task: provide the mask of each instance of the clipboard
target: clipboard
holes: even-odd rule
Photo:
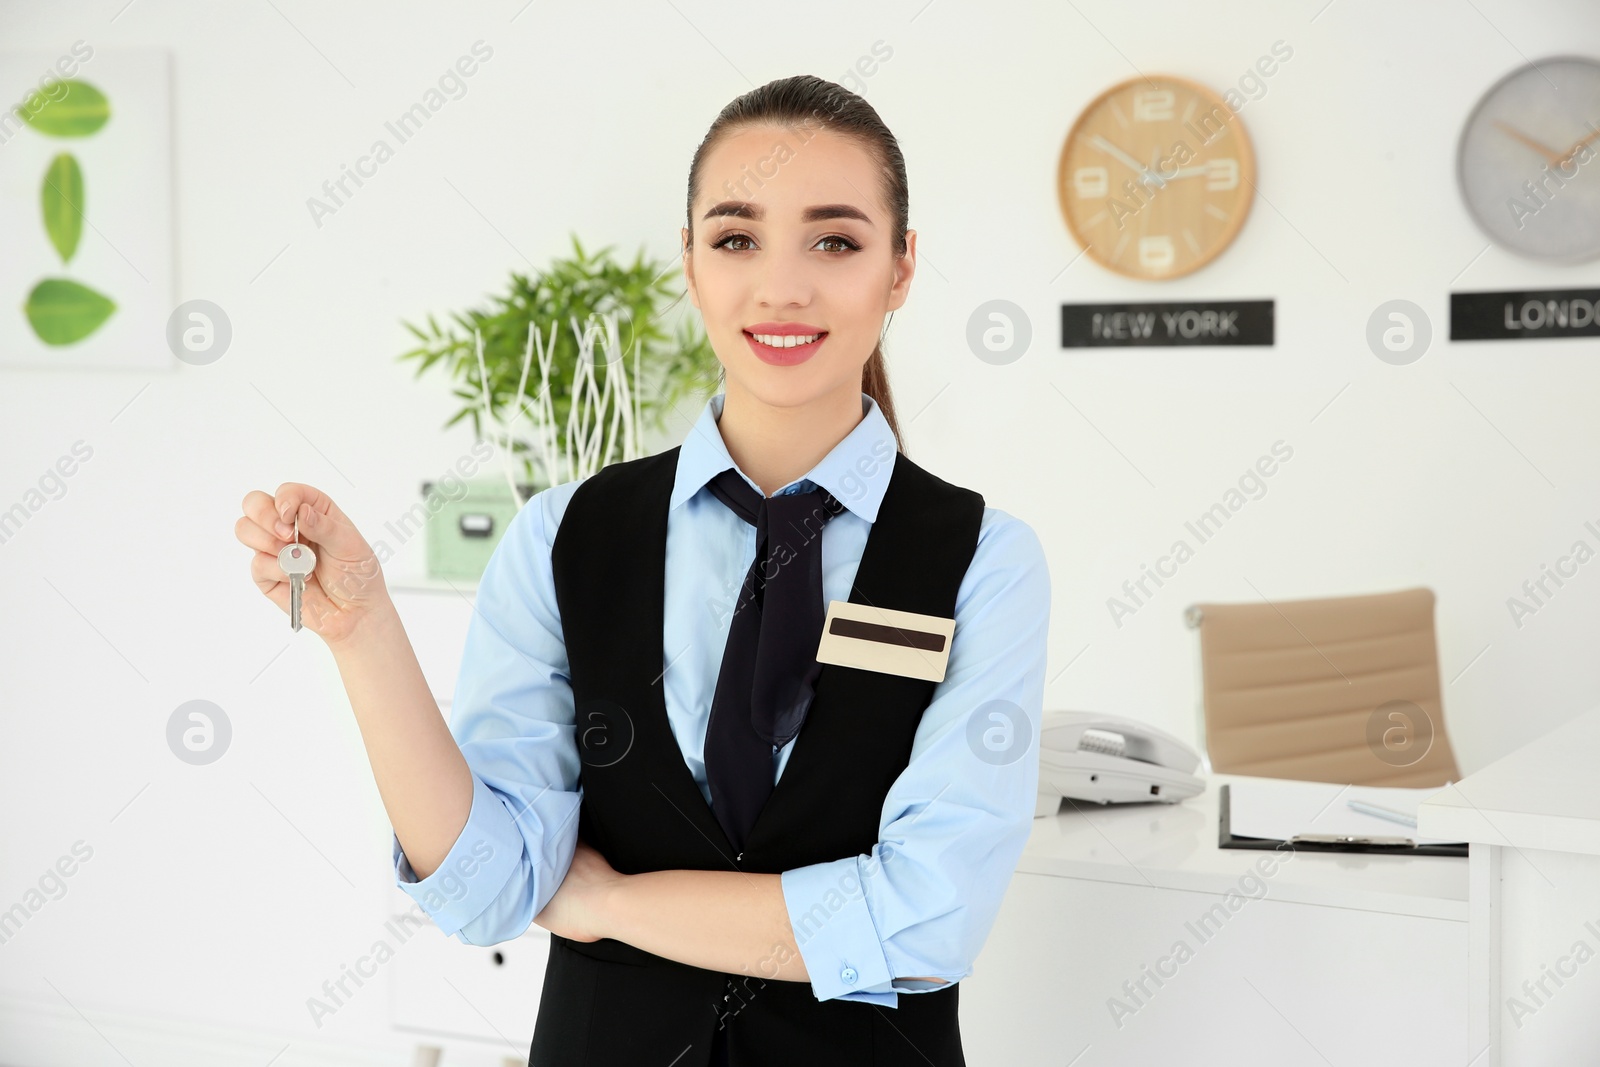
[[[1305,835],[1297,835],[1286,842],[1295,850],[1334,852],[1352,852],[1390,854],[1406,856],[1420,855],[1466,857],[1468,853],[1468,843],[1414,844],[1409,837],[1398,838],[1404,843],[1382,843],[1382,839],[1339,835],[1332,841],[1307,840]],[[1219,848],[1236,849],[1275,850],[1285,845],[1286,841],[1267,838],[1233,836],[1230,827],[1231,805],[1229,783],[1222,783],[1219,789]]]

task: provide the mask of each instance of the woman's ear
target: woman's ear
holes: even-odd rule
[[[700,308],[693,270],[693,258],[691,252],[691,238],[688,228],[680,228],[680,237],[683,272],[687,291],[692,304],[696,309]]]
[[[887,308],[890,312],[903,306],[909,294],[909,288],[915,272],[916,260],[916,230],[908,229],[906,233],[906,251],[904,255],[895,257],[892,264],[892,281]]]

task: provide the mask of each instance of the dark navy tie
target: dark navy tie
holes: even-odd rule
[[[765,497],[731,467],[713,478],[707,486],[727,507],[756,528],[756,550],[732,616],[708,725],[704,755],[713,811],[734,847],[742,853],[749,831],[774,787],[774,752],[797,735],[810,705],[821,666],[815,659],[823,625],[821,538],[823,527],[845,507],[824,489]]]

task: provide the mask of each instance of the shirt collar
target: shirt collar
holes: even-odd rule
[[[892,430],[874,398],[861,392],[863,419],[803,477],[780,489],[778,493],[805,492],[819,486],[827,490],[851,512],[870,522],[874,521],[892,474],[897,443]],[[725,402],[725,392],[711,396],[681,446],[669,509],[674,509],[691,498],[715,476],[732,466],[758,492],[762,491],[733,461],[717,424]]]

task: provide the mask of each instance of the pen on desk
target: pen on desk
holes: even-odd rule
[[[1403,812],[1351,798],[1347,803],[1350,809],[1390,821],[1413,827],[1417,825],[1416,818]]]

